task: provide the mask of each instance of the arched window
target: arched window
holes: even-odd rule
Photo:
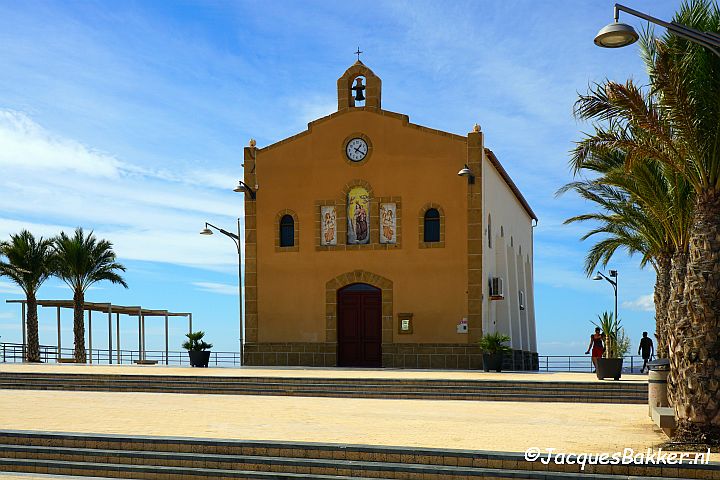
[[[434,208],[429,208],[424,215],[424,233],[423,242],[440,242],[440,214],[438,210]]]
[[[290,247],[294,246],[295,242],[294,233],[294,220],[292,216],[288,214],[284,214],[281,219],[279,224],[280,236],[280,247]]]

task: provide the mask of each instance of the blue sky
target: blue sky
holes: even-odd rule
[[[647,81],[636,47],[608,50],[595,47],[591,40],[599,28],[612,20],[612,1],[484,1],[466,2],[322,2],[318,1],[94,2],[0,2],[0,238],[24,228],[46,236],[81,225],[112,241],[120,258],[127,267],[128,290],[102,283],[88,292],[87,300],[193,312],[195,325],[205,331],[217,350],[237,350],[236,253],[230,239],[197,235],[205,220],[230,229],[242,211],[242,198],[231,189],[241,174],[242,147],[253,137],[261,147],[306,129],[307,122],[336,110],[336,80],[355,59],[352,52],[360,45],[363,61],[383,79],[383,108],[408,114],[412,122],[463,135],[479,122],[487,141],[541,219],[535,231],[536,313],[540,354],[583,354],[595,315],[614,306],[609,284],[586,279],[582,267],[587,245],[578,241],[585,227],[561,225],[564,219],[591,207],[569,195],[556,199],[553,193],[571,178],[567,164],[572,143],[589,126],[575,122],[571,113],[576,96],[591,82],[605,79]],[[653,330],[652,293],[654,272],[637,268],[638,260],[619,255],[609,266],[620,271],[620,315],[637,345],[641,330]],[[4,304],[6,299],[21,297],[18,289],[0,278],[0,333],[3,341],[20,341],[19,307]],[[668,20],[681,2],[628,1],[627,5]],[[56,340],[53,310],[40,310],[41,343],[54,344]],[[148,319],[147,349],[162,349],[162,319]],[[69,289],[51,280],[41,288],[40,298],[72,298]],[[136,346],[135,320],[123,320],[123,347]],[[171,329],[171,348],[178,349],[185,328],[178,319]],[[71,312],[62,317],[65,345],[71,337]],[[95,346],[105,345],[106,329],[97,326]],[[624,15],[621,19],[640,28],[640,21]]]

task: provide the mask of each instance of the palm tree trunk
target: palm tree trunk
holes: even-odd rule
[[[675,339],[677,343],[672,354],[675,358],[675,408],[678,425],[677,437],[682,441],[696,441],[711,444],[720,444],[720,192],[711,191],[703,195],[699,195],[696,201],[693,223],[691,229],[683,303],[687,311],[687,319],[680,323]]]
[[[668,378],[668,394],[670,405],[679,405],[678,390],[681,377],[678,376],[681,344],[681,340],[686,334],[689,327],[687,311],[684,295],[685,280],[687,263],[687,252],[681,251],[674,254],[671,261],[670,284],[670,291],[667,306],[666,328],[667,337],[668,357],[670,361],[671,368]]]
[[[34,294],[28,294],[26,298],[27,302],[27,314],[26,321],[27,339],[26,362],[40,362],[39,342],[38,323],[37,301]]]
[[[84,292],[80,291],[76,291],[73,298],[74,302],[74,358],[77,363],[86,363],[85,339],[84,316]]]
[[[659,256],[656,260],[656,267],[657,271],[656,282],[654,292],[654,297],[656,324],[656,331],[655,335],[657,340],[656,351],[657,358],[668,358],[668,303],[670,294],[671,266],[671,257],[667,256]]]

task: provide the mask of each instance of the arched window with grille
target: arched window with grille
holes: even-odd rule
[[[293,216],[286,214],[281,217],[279,224],[279,229],[280,247],[291,247],[295,245],[295,226]]]
[[[424,224],[423,229],[424,233],[423,237],[423,241],[429,243],[436,242],[440,242],[440,212],[435,208],[428,208],[424,215]]]

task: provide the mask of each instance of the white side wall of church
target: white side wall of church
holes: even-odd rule
[[[532,219],[503,178],[488,158],[484,155],[482,180],[483,186],[484,224],[483,241],[483,332],[492,332],[498,331],[510,335],[513,349],[537,352],[534,305],[533,272],[533,244]],[[504,300],[490,300],[490,280],[494,277],[503,278],[504,292]],[[524,297],[524,310],[520,309],[520,290]]]

